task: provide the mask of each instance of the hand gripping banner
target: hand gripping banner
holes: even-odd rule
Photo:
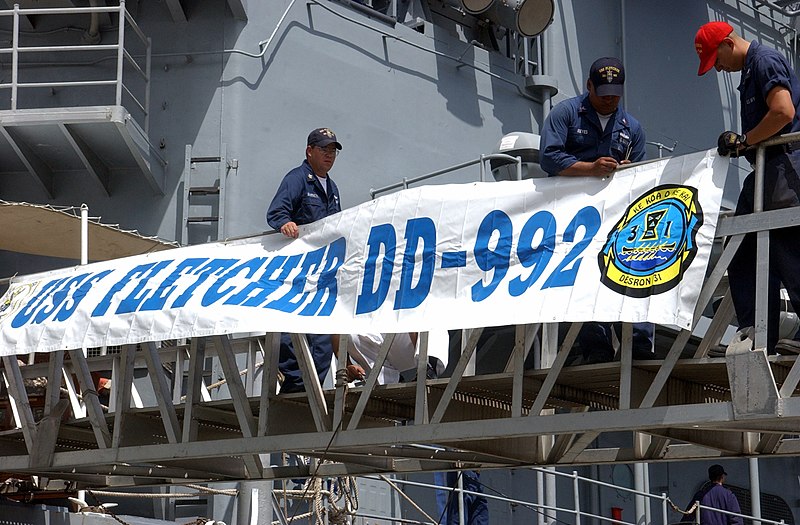
[[[401,332],[560,321],[645,321],[689,329],[710,256],[728,162],[711,151],[626,167],[607,179],[564,177],[518,181],[420,187],[381,197],[302,228],[297,241],[273,234],[229,242],[188,247],[16,278],[0,301],[0,355],[114,345],[241,332],[268,331],[316,333]]]

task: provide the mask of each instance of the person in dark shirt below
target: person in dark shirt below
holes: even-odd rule
[[[693,496],[688,509],[693,509],[696,501],[704,507],[709,507],[735,513],[741,514],[740,505],[735,495],[727,488],[723,486],[727,474],[721,465],[715,464],[708,468],[709,481]],[[741,516],[734,516],[717,512],[703,507],[700,511],[700,525],[743,525],[743,520]],[[684,515],[682,522],[696,522],[695,514],[697,509]]]

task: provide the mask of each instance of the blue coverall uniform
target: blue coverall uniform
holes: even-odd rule
[[[299,225],[311,223],[341,211],[341,206],[338,188],[329,176],[325,177],[327,192],[322,186],[307,160],[285,175],[266,213],[267,224],[278,231],[287,222],[292,221]],[[279,368],[285,377],[280,392],[285,393],[304,391],[305,389],[301,373],[295,355],[289,333],[281,333]],[[320,382],[323,383],[329,371],[332,358],[332,345],[331,336],[327,334],[307,334],[311,353]]]
[[[621,108],[616,109],[603,130],[599,117],[589,100],[589,93],[565,100],[552,109],[541,130],[540,165],[552,177],[579,161],[592,162],[601,157],[612,157],[618,161],[627,160],[634,162],[643,160],[645,153],[645,134],[637,120]],[[611,331],[614,326],[610,323],[585,323],[580,332],[577,341],[583,352],[585,362],[611,361],[614,354]],[[633,326],[633,356],[640,359],[652,357],[653,324],[636,322]]]
[[[778,52],[753,41],[748,49],[739,87],[741,110],[741,129],[746,134],[758,124],[768,112],[766,97],[770,90],[777,86],[782,86],[790,90],[796,116],[777,134],[783,134],[800,131],[800,82],[786,59]],[[797,247],[797,241],[800,237],[800,227],[770,230],[770,265],[768,295],[768,335],[767,348],[771,354],[778,340],[780,301],[779,291],[781,280],[787,290],[794,310],[800,313],[800,251]],[[784,146],[774,146],[766,149],[764,177],[764,211],[800,205],[800,142]],[[748,234],[730,264],[728,271],[732,297],[740,328],[755,326],[755,271],[757,254],[755,234]],[[754,187],[754,172],[746,177],[737,205],[736,216],[753,213]],[[755,150],[745,154],[750,163],[755,163]]]

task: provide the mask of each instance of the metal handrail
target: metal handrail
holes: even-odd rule
[[[572,478],[574,495],[572,499],[574,508],[556,506],[516,499],[503,495],[497,495],[467,490],[460,487],[441,486],[428,483],[392,478],[393,483],[456,493],[460,499],[465,495],[473,495],[517,505],[527,506],[536,512],[546,511],[551,512],[558,512],[575,515],[576,524],[580,523],[580,518],[585,517],[620,525],[635,525],[635,522],[624,521],[582,510],[580,503],[580,482],[613,489],[656,500],[661,503],[663,524],[669,523],[669,508],[672,502],[665,492],[659,495],[640,491],[578,475],[577,471],[566,473],[544,468],[535,467],[530,470],[555,477]],[[702,510],[713,511],[769,525],[785,525],[784,520],[776,521],[744,514],[726,511],[702,505],[696,502],[695,508]],[[374,480],[381,480],[381,477],[363,476],[364,478]],[[697,511],[695,519],[700,515]]]
[[[22,8],[16,3],[13,9],[0,10],[0,17],[9,16],[13,18],[13,33],[11,47],[0,48],[0,54],[12,54],[12,66],[11,83],[0,83],[0,89],[11,89],[11,110],[18,110],[18,93],[20,89],[51,87],[106,86],[115,86],[115,104],[121,106],[123,94],[128,94],[143,115],[144,131],[148,129],[149,117],[151,42],[125,8],[125,0],[120,0],[119,6],[52,8]],[[20,42],[20,16],[31,15],[85,14],[107,13],[118,13],[119,21],[117,44],[94,45],[22,46]],[[116,51],[116,74],[114,80],[94,80],[39,82],[19,82],[20,53],[42,53],[77,52],[79,51]],[[124,67],[126,63],[145,80],[144,103],[140,102],[124,84]],[[140,42],[146,47],[145,64],[139,64],[134,56],[125,49],[125,34],[126,24],[130,26]]]
[[[758,257],[756,264],[756,282],[754,332],[754,349],[763,349],[767,347],[767,331],[768,299],[767,295],[769,263],[769,230],[756,230],[756,251],[764,256]],[[800,141],[800,132],[783,135],[766,140],[757,145],[755,166],[754,185],[753,216],[764,211],[764,174],[766,158],[766,148]]]
[[[517,166],[517,181],[522,179],[521,171],[522,161],[521,157],[515,157],[500,153],[482,154],[479,158],[464,162],[442,169],[419,176],[411,178],[403,178],[402,181],[378,188],[370,188],[370,196],[374,199],[377,194],[382,193],[401,188],[406,189],[412,184],[426,180],[472,166],[479,164],[481,168],[479,181],[483,182],[485,179],[485,162],[488,160],[504,160],[514,162]]]

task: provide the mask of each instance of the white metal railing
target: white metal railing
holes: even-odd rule
[[[553,469],[534,467],[529,470],[548,476],[567,478],[572,480],[572,498],[566,497],[564,501],[571,500],[573,506],[561,507],[557,503],[553,505],[516,499],[500,494],[492,494],[465,490],[462,486],[451,487],[393,478],[392,483],[442,491],[453,492],[462,502],[464,495],[472,495],[528,508],[537,514],[553,516],[558,513],[574,516],[574,525],[581,525],[581,518],[589,518],[600,523],[609,523],[615,525],[637,525],[641,520],[626,521],[593,513],[583,509],[581,505],[581,483],[584,483],[584,490],[589,490],[585,486],[605,487],[649,499],[658,503],[661,509],[661,524],[665,525],[682,520],[670,520],[669,510],[677,508],[665,492],[658,495],[604,482],[578,475],[577,470],[567,474]],[[730,516],[740,517],[754,524],[773,525],[785,525],[784,520],[776,521],[754,516],[726,511],[702,505],[696,502],[692,509],[697,510],[691,523],[699,524],[701,512],[717,512]],[[362,476],[367,479],[378,480],[383,478],[370,476]],[[390,521],[392,518],[382,518]],[[464,507],[460,504],[459,509]]]
[[[492,160],[505,160],[516,164],[516,180],[522,180],[522,159],[518,156],[516,157],[500,153],[492,154],[481,154],[479,158],[468,161],[419,176],[411,178],[404,177],[402,181],[375,189],[370,188],[370,196],[374,199],[376,195],[397,189],[407,189],[412,184],[457,171],[461,169],[479,164],[480,168],[479,181],[484,182],[486,178],[486,162]]]
[[[10,105],[12,110],[19,109],[19,92],[24,89],[64,87],[113,86],[115,90],[114,103],[122,106],[124,95],[132,101],[143,117],[138,123],[146,133],[149,127],[150,80],[151,66],[151,39],[147,37],[125,8],[125,0],[120,0],[119,6],[101,7],[39,8],[21,8],[17,3],[12,10],[0,10],[0,17],[13,17],[13,33],[11,47],[0,48],[0,54],[12,54],[11,83],[0,83],[0,89],[11,89]],[[113,44],[103,44],[34,46],[23,46],[20,41],[20,17],[31,15],[72,15],[85,13],[95,15],[102,13],[118,13],[119,20],[117,34],[117,42]],[[114,78],[95,80],[21,82],[19,73],[21,64],[19,55],[32,53],[104,52],[115,52],[116,69]],[[145,60],[143,65],[125,48],[125,33],[126,25],[130,27],[135,35],[145,48]],[[126,64],[145,81],[143,93],[135,94],[123,80]]]

